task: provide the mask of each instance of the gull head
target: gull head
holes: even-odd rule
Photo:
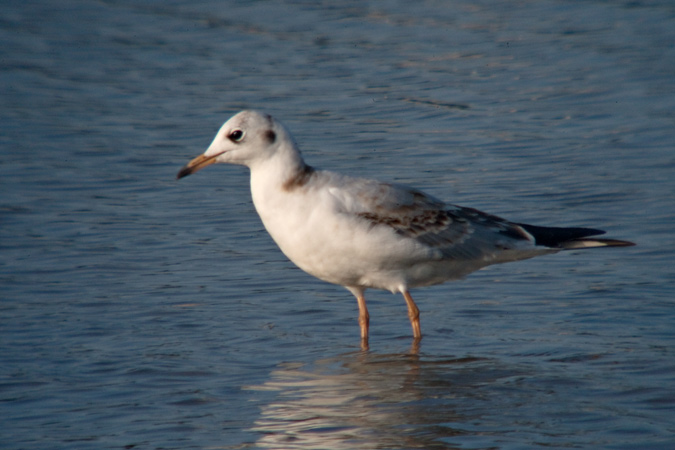
[[[222,125],[208,149],[201,155],[193,159],[179,171],[177,178],[182,178],[214,163],[224,163],[244,165],[250,167],[273,156],[280,148],[289,143],[291,148],[296,148],[288,132],[283,125],[267,114],[251,110],[244,110],[235,115]]]

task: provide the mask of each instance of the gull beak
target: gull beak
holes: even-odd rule
[[[208,155],[203,154],[193,159],[179,171],[177,175],[177,179],[182,178],[196,172],[205,167],[212,164],[216,163],[216,159],[221,153],[206,156]]]

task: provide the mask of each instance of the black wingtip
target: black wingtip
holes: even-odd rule
[[[620,247],[635,246],[633,242],[611,239],[601,239],[589,238],[589,236],[593,236],[605,234],[603,230],[587,228],[575,228],[545,227],[522,224],[517,224],[528,233],[534,237],[536,245],[553,248],[566,249],[577,249],[601,247]]]
[[[516,224],[521,227],[528,233],[534,237],[536,245],[544,246],[554,248],[560,248],[563,243],[588,237],[598,235],[605,234],[605,231],[597,229],[585,228],[545,227],[522,224]]]

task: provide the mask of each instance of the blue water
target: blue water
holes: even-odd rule
[[[0,440],[2,449],[190,449],[194,448],[361,449],[521,449],[525,448],[670,449],[675,445],[675,235],[675,8],[671,1],[403,2],[73,1],[66,2],[5,1],[0,11]],[[288,262],[265,232],[251,204],[246,170],[235,167],[211,167],[178,183],[177,169],[206,148],[222,122],[242,108],[259,108],[276,116],[292,130],[310,165],[413,185],[449,202],[478,208],[517,221],[546,225],[599,227],[613,237],[638,242],[636,247],[559,254],[485,269],[462,281],[412,292],[421,309],[424,338],[417,353],[413,350],[404,300],[385,292],[367,292],[371,315],[371,349],[359,351],[356,301],[344,289],[313,279]]]

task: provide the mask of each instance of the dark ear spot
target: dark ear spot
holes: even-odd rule
[[[276,135],[274,131],[270,130],[267,130],[265,133],[265,137],[270,144],[274,143],[276,139]]]

